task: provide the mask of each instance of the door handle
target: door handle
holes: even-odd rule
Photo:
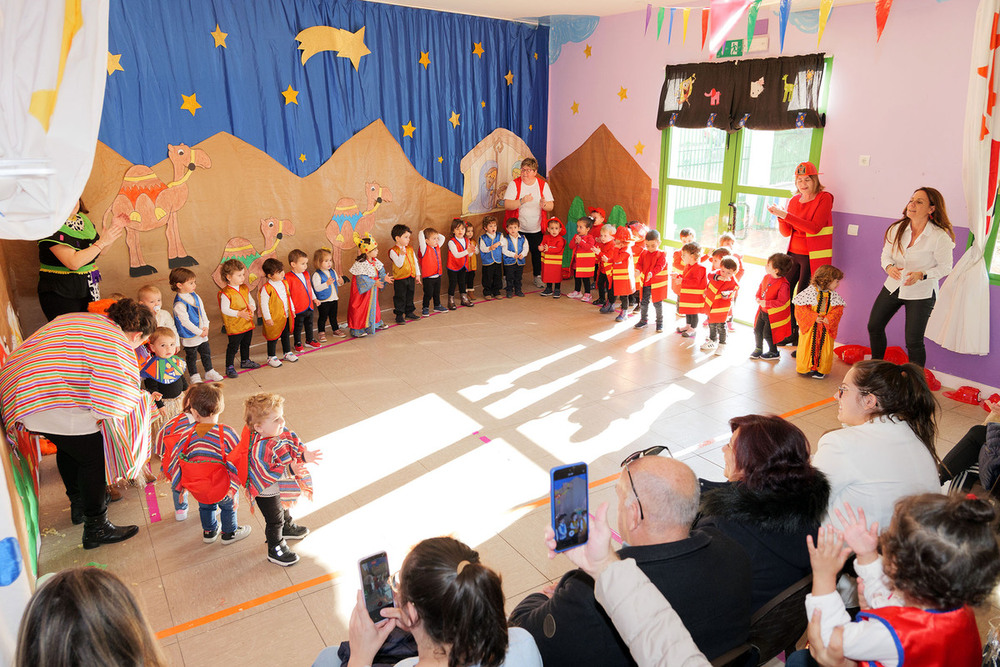
[[[737,208],[735,202],[729,202],[728,206],[731,212],[730,217],[729,223],[727,227],[727,232],[734,233],[736,228],[736,224]]]

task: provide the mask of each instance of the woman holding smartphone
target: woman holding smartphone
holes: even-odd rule
[[[438,537],[424,540],[415,546],[407,556],[393,586],[396,606],[382,610],[384,620],[376,624],[371,621],[361,590],[349,623],[350,658],[346,667],[366,667],[373,664],[377,652],[395,627],[411,632],[417,644],[418,656],[397,662],[395,667],[425,667],[437,665],[463,667],[542,667],[542,660],[533,639],[525,629],[513,628],[508,630],[504,610],[504,596],[499,575],[480,561],[478,553],[463,543],[449,537]],[[319,654],[313,667],[337,667],[342,664],[337,654],[338,647],[329,647]]]

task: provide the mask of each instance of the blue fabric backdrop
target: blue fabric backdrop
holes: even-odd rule
[[[400,7],[357,0],[179,0],[111,0],[109,53],[121,66],[109,75],[99,139],[131,162],[150,165],[162,161],[166,144],[193,144],[224,130],[259,148],[299,176],[308,175],[326,161],[339,145],[380,117],[418,171],[429,180],[460,194],[463,186],[458,161],[494,128],[505,127],[523,138],[544,169],[548,81],[548,27]],[[303,66],[296,34],[312,26],[329,26],[353,32],[365,27],[364,42],[371,53],[360,58],[357,72],[349,59],[329,50],[315,54]],[[199,107],[190,113],[182,96],[194,96]],[[225,47],[215,45],[216,24],[225,35]],[[297,103],[287,103],[281,91],[297,91]],[[404,124],[415,127],[412,137],[404,137]],[[418,61],[425,52],[431,62],[426,68]],[[475,42],[482,45],[482,55],[474,54]],[[448,119],[459,113],[457,128]]]

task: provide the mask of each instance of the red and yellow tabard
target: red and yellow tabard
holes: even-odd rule
[[[581,237],[575,235],[570,242],[573,252],[574,277],[592,277],[594,273],[594,269],[596,265],[596,256],[595,247],[596,239],[588,234]]]
[[[617,248],[613,249],[612,262],[611,279],[614,295],[621,296],[632,294],[636,290],[635,269],[635,264],[629,247],[624,248]]]
[[[231,309],[238,312],[249,308],[250,300],[249,291],[246,285],[241,285],[238,290],[228,285],[219,292],[220,307],[221,305],[221,298],[224,294],[229,300]],[[254,324],[253,320],[247,320],[241,317],[235,317],[222,315],[226,331],[228,335],[241,334],[254,328]]]
[[[610,280],[612,273],[613,258],[616,251],[614,240],[602,243],[598,243],[598,247],[600,251],[600,270]]]
[[[704,291],[707,285],[707,270],[704,265],[697,263],[685,267],[684,271],[681,277],[677,308],[677,312],[681,314],[699,314],[704,312]]]
[[[560,283],[562,280],[562,267],[563,251],[565,247],[565,239],[559,236],[553,236],[547,233],[543,237],[542,243],[548,247],[542,252],[541,259],[541,278],[544,283]]]
[[[644,280],[651,274],[649,285],[651,289],[651,301],[655,303],[667,299],[667,288],[669,281],[669,271],[665,252],[661,250],[650,251],[645,248],[639,258],[638,268]]]
[[[788,282],[784,277],[773,278],[769,275],[765,275],[756,294],[756,299],[762,300],[766,302],[779,302],[771,307],[765,308],[758,308],[757,318],[765,311],[769,322],[772,335],[772,340],[776,343],[790,336],[792,332],[790,290]]]
[[[453,237],[448,241],[448,255],[447,268],[451,271],[459,271],[466,267],[466,259],[464,256],[460,257],[454,255],[451,250],[451,245],[453,242],[460,251],[468,249],[468,243],[466,239],[460,239]]]
[[[293,308],[288,293],[288,280],[284,281],[286,298],[284,303],[276,288],[267,281],[259,294],[263,313],[270,314],[272,323],[268,326],[266,318],[263,327],[264,336],[266,340],[277,340],[286,327],[288,318],[286,311],[292,314]]]
[[[441,276],[443,269],[440,254],[440,246],[432,247],[428,245],[420,259],[420,267],[422,276],[426,278],[430,277]]]
[[[704,295],[708,323],[725,323],[730,313],[738,285],[737,281],[733,278],[722,280],[718,280],[718,272],[714,272],[709,278]]]
[[[404,260],[402,266],[397,267],[394,262],[390,262],[393,267],[393,280],[401,280],[416,277],[416,258],[412,247],[407,246],[401,254],[399,246],[397,246],[393,248],[397,256],[404,253]]]

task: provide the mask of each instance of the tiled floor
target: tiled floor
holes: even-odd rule
[[[157,483],[157,501],[165,519],[151,525],[143,492],[132,490],[109,510],[113,522],[140,524],[140,534],[126,543],[83,552],[51,456],[43,462],[41,573],[86,563],[108,568],[133,587],[164,646],[174,665],[308,665],[323,646],[346,640],[346,625],[358,586],[357,559],[385,548],[395,570],[412,544],[429,535],[452,534],[479,549],[485,561],[502,573],[509,608],[571,567],[564,557],[549,561],[540,536],[549,519],[547,507],[525,506],[547,495],[549,467],[582,459],[590,464],[590,481],[615,475],[625,454],[653,444],[666,444],[702,476],[721,480],[721,439],[703,447],[698,443],[727,434],[729,417],[754,412],[786,413],[831,397],[847,367],[839,363],[825,381],[799,378],[787,350],[778,363],[747,360],[753,334],[740,326],[722,357],[698,352],[704,329],[696,340],[632,329],[635,319],[618,324],[589,305],[564,298],[554,302],[531,293],[526,298],[484,303],[315,351],[278,369],[264,368],[225,382],[225,423],[241,425],[243,398],[264,389],[284,394],[287,423],[325,457],[314,470],[316,497],[293,512],[313,533],[294,547],[303,560],[287,570],[266,562],[262,519],[241,502],[238,518],[255,530],[251,537],[234,545],[202,544],[196,511],[185,523],[174,522],[168,486]],[[941,450],[945,451],[982,417],[982,412],[942,397]],[[824,431],[838,427],[834,403],[795,414],[792,418],[814,443]],[[615,500],[611,482],[594,488],[591,504]],[[989,605],[980,615],[984,623],[1000,611]],[[262,344],[254,352],[263,361]]]

